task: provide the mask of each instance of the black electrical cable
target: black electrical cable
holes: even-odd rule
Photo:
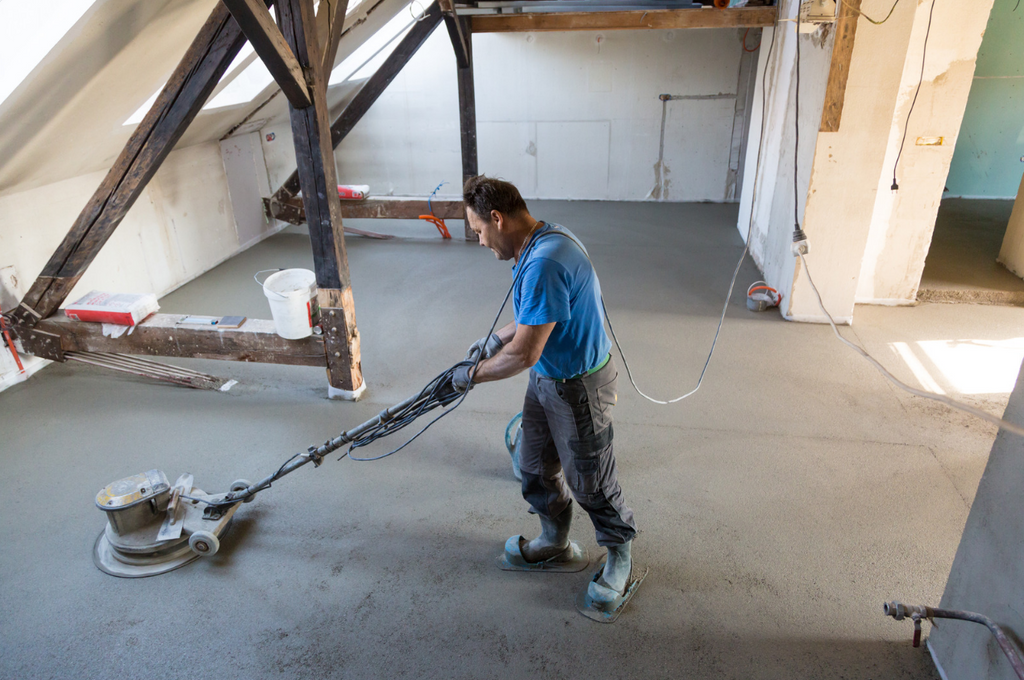
[[[420,399],[396,414],[394,418],[380,424],[367,433],[354,440],[348,449],[339,459],[346,457],[356,461],[364,462],[380,460],[400,451],[426,431],[429,427],[459,406],[468,394],[454,391],[450,387],[453,374],[458,367],[470,362],[461,362],[438,376],[428,384],[421,393]],[[381,438],[391,435],[407,426],[424,414],[440,406],[446,407],[457,400],[455,406],[443,412],[402,445],[387,453],[378,456],[362,458],[351,455],[354,449],[366,446]],[[479,362],[479,358],[473,363],[473,374]],[[421,397],[427,392],[425,400]]]
[[[922,61],[920,78],[905,122],[903,135],[893,170],[893,179],[891,187],[891,191],[896,191],[900,188],[897,182],[897,169],[903,151],[909,128],[909,121],[911,116],[923,83],[925,68],[927,48],[934,8],[937,0],[932,0],[929,12],[928,22],[922,50]]]
[[[460,406],[468,394],[468,390],[460,393],[452,387],[452,377],[458,368],[469,365],[471,382],[478,368],[482,355],[478,352],[475,358],[457,363],[431,380],[410,404],[351,441],[349,448],[339,459],[347,457],[355,461],[366,462],[380,460],[399,452],[415,440],[434,424]],[[447,408],[399,447],[379,456],[358,458],[351,454],[354,449],[364,447],[377,440],[395,433],[409,425],[421,416],[439,406]],[[257,488],[242,495],[215,501],[187,497],[191,500],[202,502],[213,507],[228,507],[253,496],[259,492],[271,487],[272,483],[281,477],[289,463],[309,453],[301,452],[295,454],[283,463],[275,474]],[[485,338],[493,333],[513,291],[522,269],[519,267]],[[533,233],[517,260],[522,263],[539,238]]]
[[[794,109],[794,131],[795,135],[794,144],[794,158],[793,162],[794,168],[794,232],[800,232],[799,206],[798,175],[799,147],[799,111],[800,67],[801,60],[800,55],[800,35],[799,24],[796,24],[795,51],[796,49],[795,68]]]
[[[470,362],[464,361],[453,366],[435,378],[422,390],[418,399],[387,421],[383,422],[366,434],[353,441],[348,450],[341,458],[347,456],[353,460],[363,462],[380,460],[400,451],[421,435],[435,423],[459,407],[468,395],[468,391],[461,393],[451,391],[451,382],[454,371]],[[359,458],[352,455],[353,449],[365,446],[381,438],[392,434],[405,427],[425,413],[439,406],[448,406],[454,402],[452,406],[446,409],[403,444],[390,452],[375,457]],[[513,291],[523,267],[519,267],[487,334],[482,337],[490,337],[493,333]],[[527,242],[517,261],[522,263],[539,238],[535,232]],[[470,379],[474,377],[483,355],[478,353],[471,366]],[[426,399],[420,402],[426,392]]]
[[[895,0],[895,1],[885,18],[879,21],[872,18],[863,12],[857,7],[850,3],[849,0],[841,0],[845,5],[871,23],[877,25],[883,24],[888,21],[899,2],[899,0]]]
[[[380,460],[402,450],[439,420],[459,407],[469,392],[444,391],[446,387],[450,390],[450,381],[455,370],[468,362],[459,362],[427,383],[414,401],[386,421],[381,423],[351,442],[349,449],[342,456],[356,461],[365,462]],[[714,353],[738,274],[748,252],[753,228],[753,212],[749,221],[745,246],[734,271],[713,342],[695,389],[689,393],[671,401],[658,401],[643,393],[636,385],[624,353],[616,335],[602,296],[602,308],[612,336],[632,385],[641,396],[656,403],[666,404],[678,401],[695,393],[700,387]],[[352,455],[352,451],[401,430],[425,413],[440,406],[447,407],[453,403],[406,442],[392,451],[375,457],[359,458]],[[778,28],[777,23],[773,30],[768,50],[765,56],[765,69],[762,75],[762,98],[761,125],[758,150],[758,166],[762,152],[765,128],[767,74],[774,49]],[[203,499],[195,499],[212,506],[230,506],[270,487],[282,474],[287,465],[296,459],[307,454],[300,451],[285,461],[267,483],[243,496],[234,497],[229,501],[211,501]],[[512,293],[522,267],[516,273],[486,337],[493,333]],[[530,237],[519,258],[521,264],[538,240],[536,233]],[[479,354],[472,365],[470,376],[474,376],[481,360]],[[756,181],[753,191],[756,198],[757,190]]]

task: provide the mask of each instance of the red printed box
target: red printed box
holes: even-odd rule
[[[159,309],[156,296],[152,294],[111,293],[99,291],[93,291],[82,298],[66,307],[64,311],[66,316],[79,321],[117,324],[128,326],[134,326]]]

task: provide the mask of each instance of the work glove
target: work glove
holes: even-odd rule
[[[451,380],[452,388],[459,393],[467,393],[473,386],[470,376],[470,372],[474,369],[474,362],[465,361],[458,364],[452,375]]]
[[[465,359],[468,360],[472,358],[475,352],[482,352],[481,360],[489,359],[500,351],[504,344],[495,332],[489,336],[481,338],[473,343],[468,350]]]

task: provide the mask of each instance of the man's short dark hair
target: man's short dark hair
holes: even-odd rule
[[[527,206],[518,189],[512,184],[501,179],[491,178],[484,175],[478,175],[465,181],[463,198],[467,208],[471,208],[477,215],[485,219],[490,219],[490,213],[494,210],[508,216],[514,216],[527,212]]]

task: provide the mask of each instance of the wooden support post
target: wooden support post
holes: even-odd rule
[[[441,12],[435,1],[425,11],[421,20],[415,23],[408,33],[399,43],[385,61],[364,85],[341,113],[330,128],[330,141],[332,148],[336,148],[372,105],[431,34],[441,21]],[[284,201],[297,195],[300,187],[299,175],[297,170],[284,183],[272,198],[272,203]]]
[[[322,0],[317,12],[316,23],[320,44],[323,45],[321,64],[325,80],[329,80],[330,74],[333,69],[345,22],[348,4],[348,0]]]
[[[474,75],[472,52],[472,29],[469,21],[459,20],[463,25],[466,49],[468,59],[465,67],[459,66],[457,72],[460,115],[461,146],[463,177],[463,182],[479,174],[478,165]],[[477,234],[470,228],[467,218],[464,225],[465,239],[471,241],[478,240]]]
[[[60,245],[53,254],[17,309],[9,314],[13,322],[18,328],[29,329],[56,311],[126,214],[200,109],[245,42],[245,36],[225,6],[218,3],[152,106]],[[31,340],[25,341],[26,334],[19,330],[18,335],[33,354]]]
[[[860,0],[843,0],[836,24],[836,29],[821,121],[819,132],[835,132],[839,130],[844,106],[846,87],[859,16]]]
[[[346,253],[326,97],[327,75],[322,67],[312,0],[279,0],[276,4],[279,24],[286,40],[305,72],[313,104],[304,108],[290,107],[293,138],[296,152],[297,173],[312,244],[324,338],[328,378],[331,387],[346,392],[345,396],[355,399],[364,388],[358,335]]]
[[[469,47],[467,44],[467,35],[464,31],[463,24],[455,11],[454,7],[453,0],[439,0],[439,2],[454,50],[457,62],[459,68],[467,68],[470,64],[470,58]]]
[[[260,0],[221,0],[228,8],[257,53],[291,104],[299,109],[310,106],[309,94],[301,67],[266,7]]]

